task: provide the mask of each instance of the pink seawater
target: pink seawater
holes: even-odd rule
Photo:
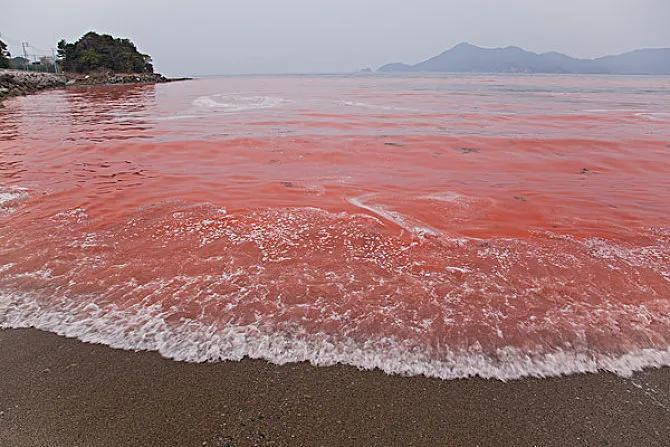
[[[604,369],[626,375],[643,367],[670,365],[670,77],[474,76],[417,77],[335,76],[225,77],[159,85],[74,88],[7,100],[0,109],[0,327],[10,328],[30,326],[126,349],[150,349],[179,360],[206,361],[255,357],[279,363],[307,360],[320,365],[343,363],[398,373],[450,378],[476,375],[506,379]]]

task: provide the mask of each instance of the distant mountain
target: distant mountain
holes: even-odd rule
[[[483,48],[467,43],[461,43],[439,55],[414,65],[399,63],[390,63],[379,68],[378,72],[477,72],[500,73],[563,73],[586,74],[639,74],[662,75],[670,74],[670,48],[654,49],[641,49],[622,54],[594,59],[578,59],[556,52],[536,53],[512,46],[501,48]]]

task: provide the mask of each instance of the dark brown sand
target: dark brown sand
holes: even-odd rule
[[[85,343],[34,330],[0,330],[0,446],[236,446],[259,445],[325,446],[399,446],[422,445],[457,446],[481,445],[562,446],[645,446],[670,444],[670,369],[650,370],[629,379],[609,374],[576,375],[562,378],[521,380],[506,383],[479,379],[444,381],[420,377],[406,378],[342,366],[319,368],[304,364],[278,366],[255,360],[209,364],[188,364],[165,359],[154,353],[134,353]]]

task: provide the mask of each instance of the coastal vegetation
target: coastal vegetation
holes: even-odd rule
[[[83,73],[106,70],[116,73],[153,73],[153,68],[150,56],[139,52],[134,44],[128,39],[115,38],[106,34],[98,34],[94,32],[88,32],[77,41],[73,43],[69,43],[62,39],[58,44],[58,55],[61,68],[66,72]]]
[[[0,68],[10,68],[14,71],[0,71],[0,101],[8,97],[28,94],[50,88],[56,88],[68,85],[83,85],[160,83],[170,81],[160,74],[154,73],[150,56],[139,52],[130,40],[89,32],[72,44],[62,40],[58,45],[58,57],[45,56],[39,57],[33,55],[33,61],[24,57],[11,57],[5,43],[0,40]]]
[[[9,57],[11,56],[7,48],[7,46],[1,39],[0,41],[0,68],[9,68]]]

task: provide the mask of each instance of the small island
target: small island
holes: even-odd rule
[[[75,85],[121,84],[136,83],[159,83],[168,82],[177,79],[168,79],[162,75],[154,72],[151,56],[139,52],[133,41],[125,38],[117,38],[107,34],[99,34],[92,31],[85,34],[73,44],[62,39],[58,44],[57,60],[52,61],[54,73],[48,72],[47,62],[40,62],[33,67],[23,58],[12,58],[5,43],[0,40],[0,100],[10,96],[24,95],[45,89]]]
[[[64,71],[80,73],[86,73],[102,69],[110,70],[115,72],[136,73],[154,73],[150,55],[140,53],[132,42],[128,39],[115,38],[105,34],[101,35],[94,32],[89,32],[74,43],[69,43],[62,39],[58,44],[58,55]]]

